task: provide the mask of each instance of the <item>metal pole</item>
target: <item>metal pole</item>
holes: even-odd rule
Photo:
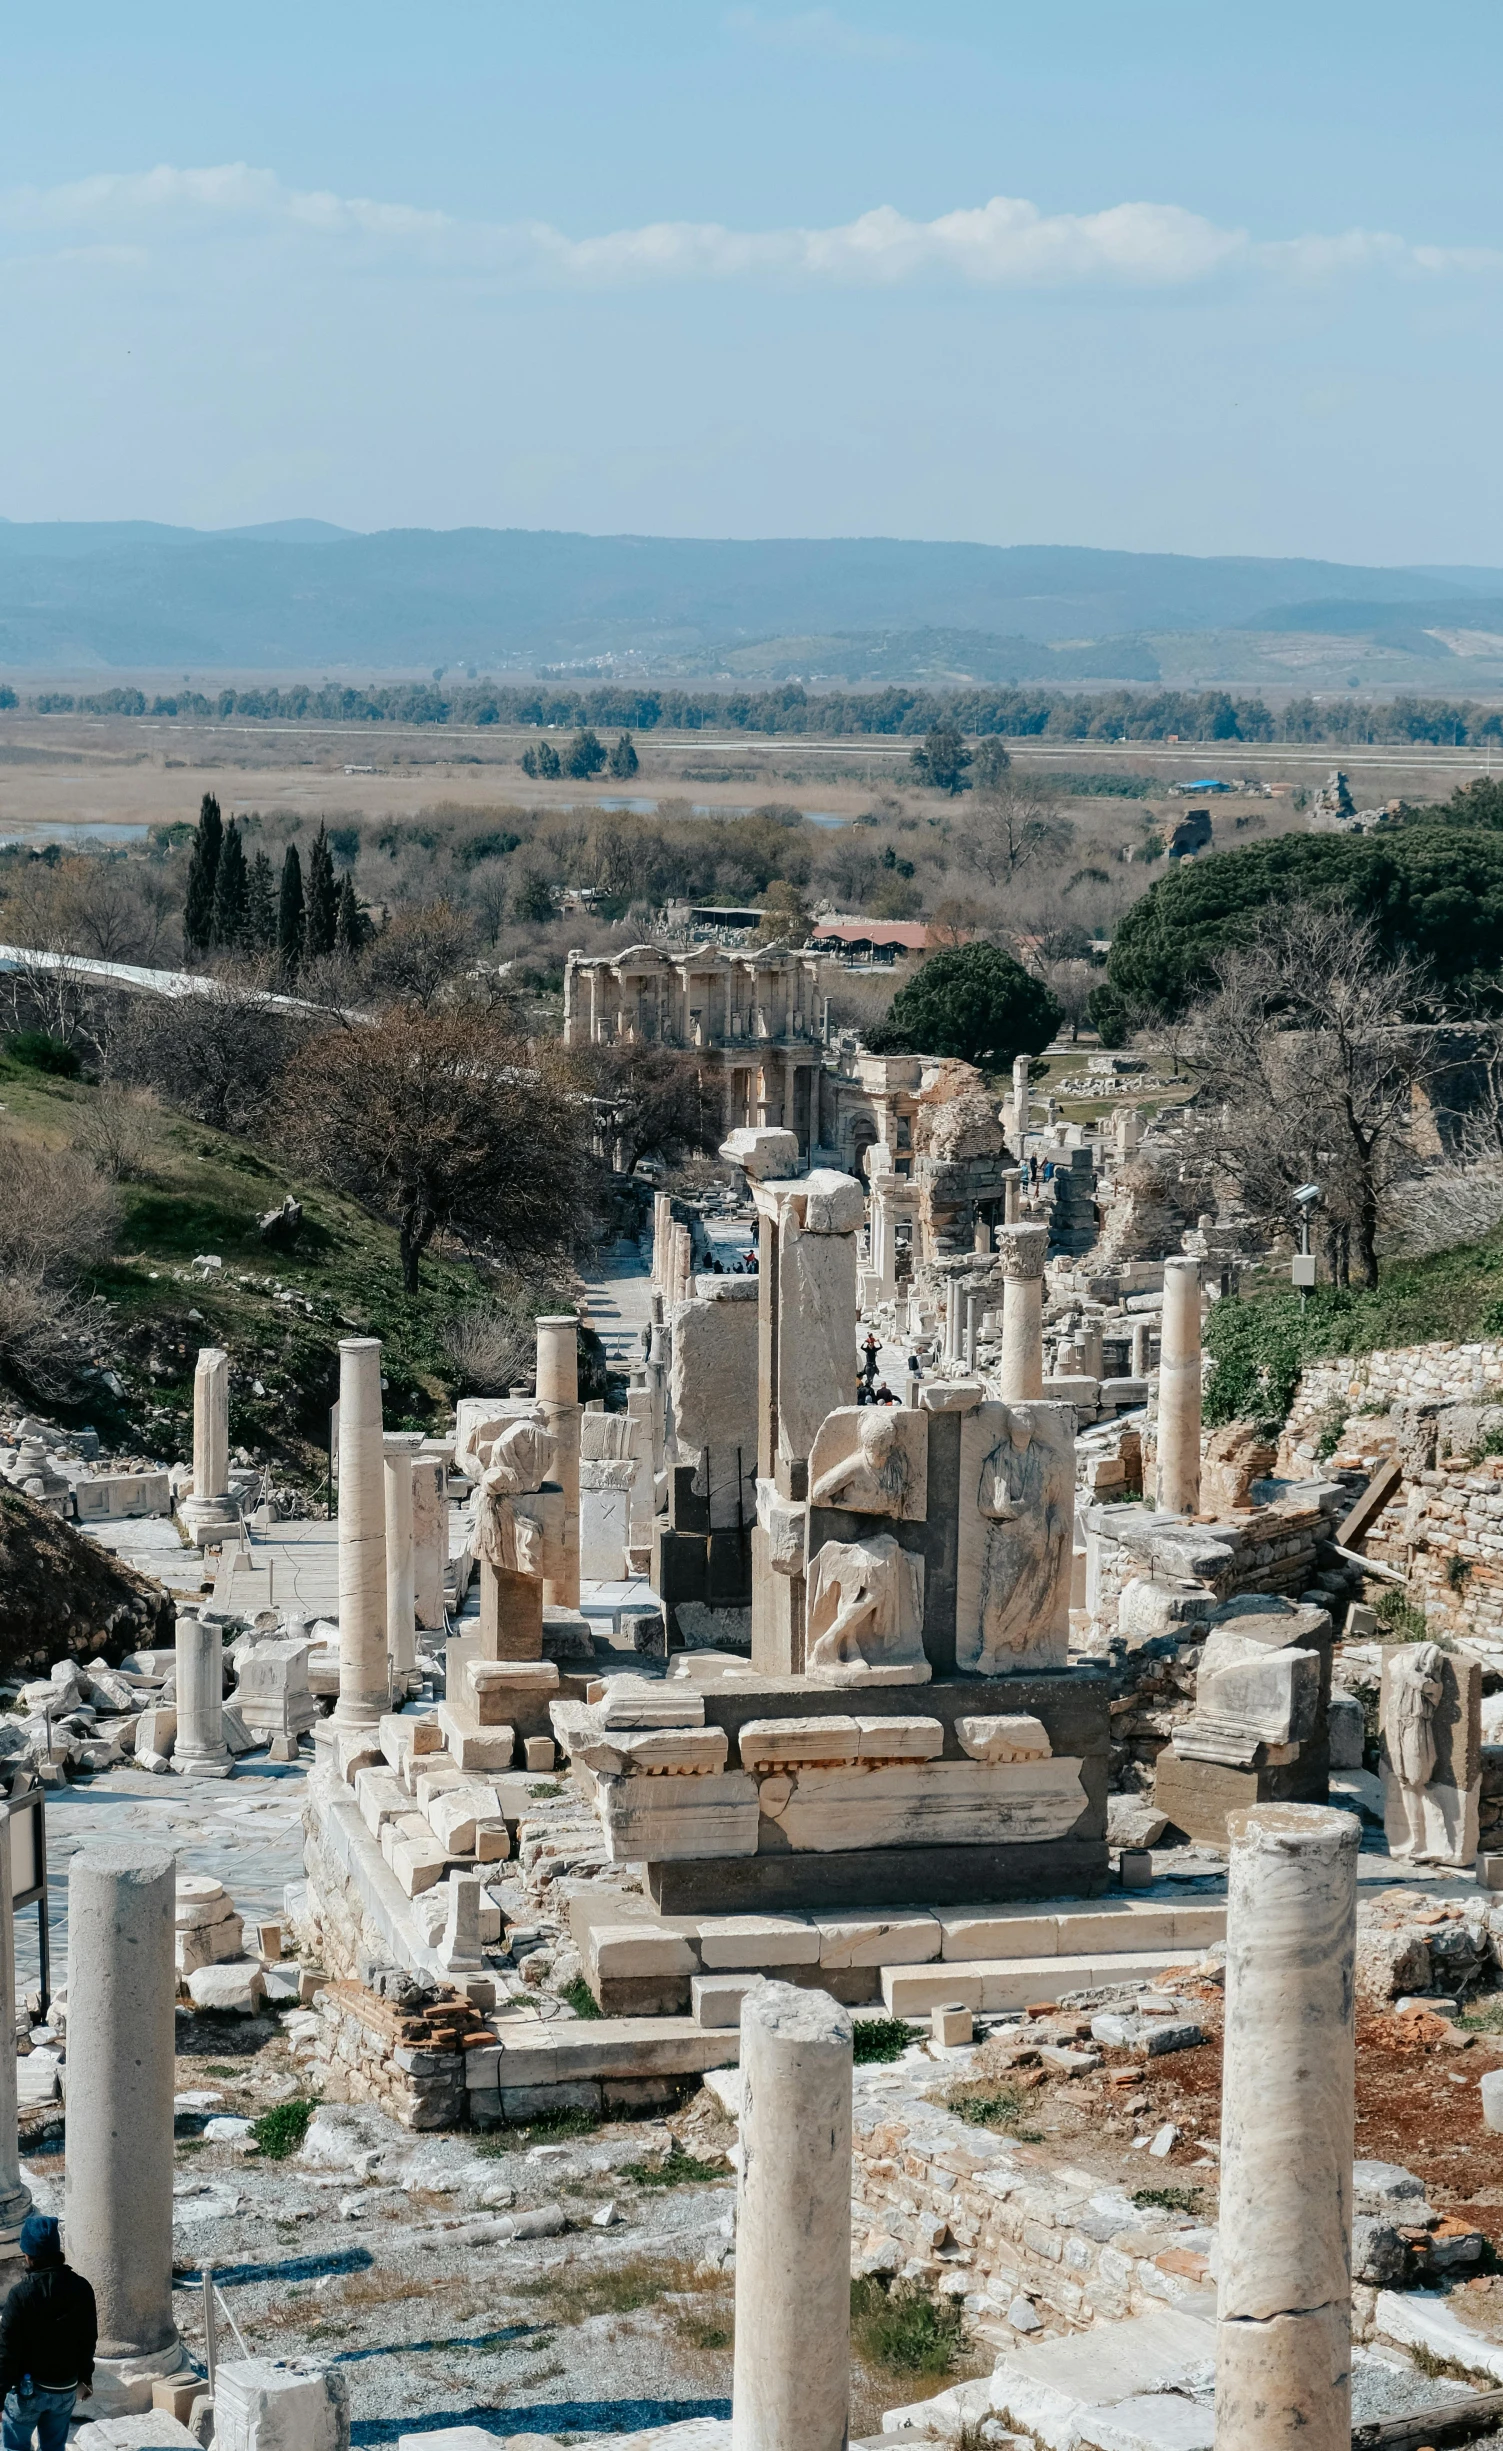
[[[210,2398],[214,2396],[217,2356],[214,2276],[214,2266],[206,2261],[202,2268],[203,2315],[205,2338],[205,2361],[207,2388]]]

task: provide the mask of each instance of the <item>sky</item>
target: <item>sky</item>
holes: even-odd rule
[[[1491,1],[1076,0],[1068,10],[1002,0],[859,0],[817,9],[697,0],[307,0],[239,10],[78,0],[65,15],[8,13],[0,150],[0,514],[16,520],[150,518],[210,528],[302,516],[359,528],[474,525],[703,536],[874,535],[1409,563],[1503,563],[1503,454],[1498,451],[1503,225],[1496,123],[1503,15]]]

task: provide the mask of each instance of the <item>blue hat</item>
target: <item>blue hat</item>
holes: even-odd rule
[[[26,2217],[21,2229],[19,2243],[22,2256],[35,2264],[62,2260],[62,2243],[59,2223],[56,2218],[33,2212]]]

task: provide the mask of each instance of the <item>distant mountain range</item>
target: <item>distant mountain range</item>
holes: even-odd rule
[[[0,523],[0,667],[18,673],[279,671],[308,675],[458,670],[499,674],[551,667],[725,679],[1158,681],[1192,665],[1198,680],[1284,680],[1315,685],[1325,670],[1458,691],[1503,675],[1503,569],[1382,569],[1309,561],[851,539],[734,541],[485,530],[352,532],[312,519],[212,532],[147,523]]]

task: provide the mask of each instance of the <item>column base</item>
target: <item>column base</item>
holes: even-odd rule
[[[243,1527],[240,1508],[229,1498],[206,1500],[189,1498],[180,1502],[177,1512],[181,1524],[190,1539],[200,1548],[220,1544],[224,1539],[236,1537]]]
[[[331,1715],[332,1723],[336,1728],[347,1730],[374,1727],[392,1709],[389,1690],[376,1695],[340,1696]]]
[[[175,2334],[169,2345],[155,2352],[121,2357],[98,2357],[95,2362],[93,2390],[88,2400],[77,2403],[83,2421],[147,2413],[152,2409],[152,2388],[155,2381],[181,2373],[192,2363],[181,2340]]]
[[[24,2182],[18,2182],[16,2186],[0,2195],[0,2268],[6,2261],[19,2255],[18,2239],[21,2227],[32,2207],[32,2192]],[[8,2286],[7,2277],[0,2269],[0,2286]]]
[[[219,1753],[190,1754],[183,1756],[175,1745],[169,1764],[171,1772],[188,1777],[226,1779],[232,1775],[234,1764],[233,1758],[226,1749]]]

